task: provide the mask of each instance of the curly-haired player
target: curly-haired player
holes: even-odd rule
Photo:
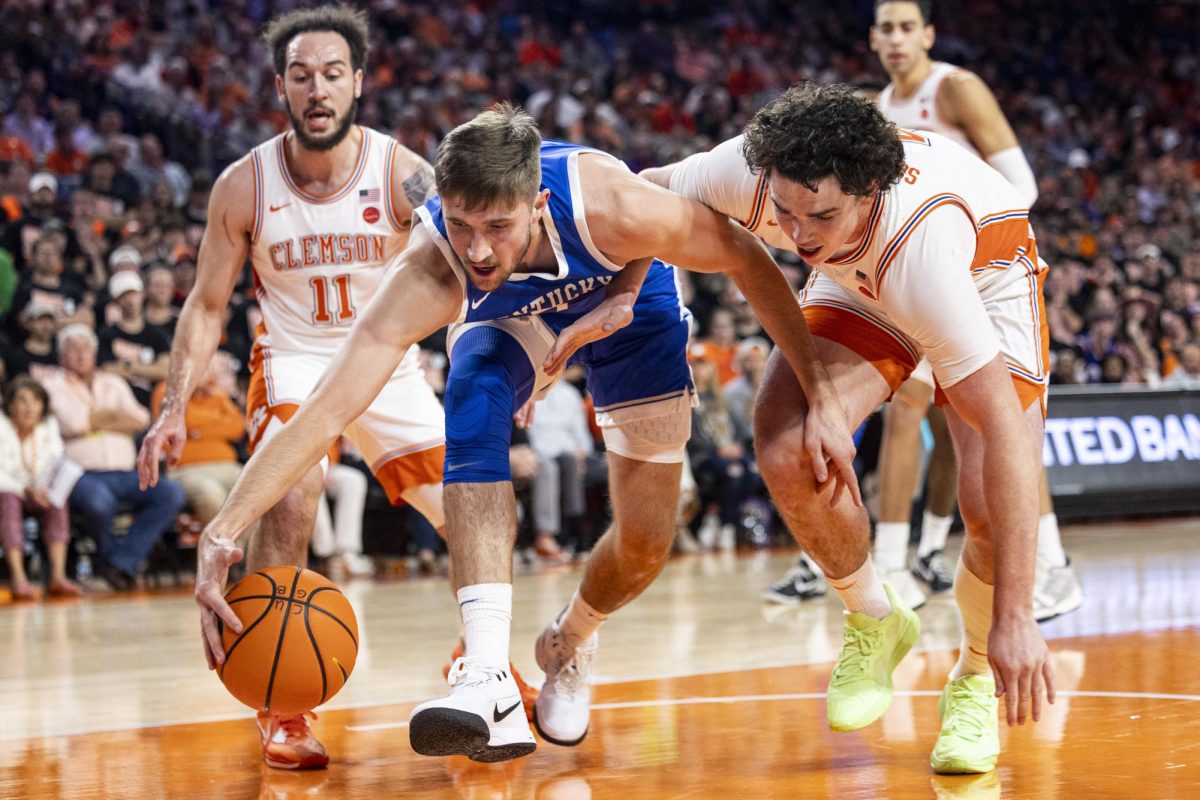
[[[1052,667],[1032,609],[1038,485],[1048,353],[1041,286],[1044,277],[1025,203],[1008,182],[979,159],[941,136],[899,130],[851,87],[807,85],[793,88],[754,117],[743,135],[669,167],[647,171],[643,176],[728,214],[774,246],[794,251],[816,268],[800,297],[816,346],[853,426],[892,394],[924,355],[930,362],[961,464],[959,494],[968,536],[954,585],[963,624],[963,649],[938,706],[944,722],[931,762],[938,772],[986,772],[998,758],[997,695],[1005,696],[1009,724],[1039,718],[1044,691],[1053,699]],[[848,608],[843,645],[828,691],[828,721],[834,730],[855,730],[876,721],[891,703],[892,671],[918,637],[917,617],[880,578],[868,554],[868,515],[813,478],[801,454],[807,398],[783,360],[772,356],[758,396],[755,429],[759,466],[777,505],[797,540],[819,563]]]

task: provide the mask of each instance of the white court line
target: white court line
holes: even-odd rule
[[[591,710],[603,710],[714,704],[807,700],[822,700],[827,696],[824,692],[806,693],[675,698],[595,704],[591,706]],[[1058,695],[1062,697],[1081,697],[1156,700],[1172,700],[1200,702],[1200,695],[1145,692],[1073,691],[1059,691]],[[408,728],[408,721],[349,726],[344,729],[353,732],[365,732]],[[941,695],[941,691],[933,690],[894,691],[893,697],[936,697]]]

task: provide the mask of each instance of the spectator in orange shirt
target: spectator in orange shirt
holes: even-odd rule
[[[707,360],[716,366],[718,382],[723,386],[736,378],[738,374],[734,366],[737,343],[734,316],[728,309],[719,307],[714,310],[710,317],[707,337],[697,342],[692,348],[692,360]]]
[[[219,361],[213,361],[189,401],[185,413],[187,437],[179,464],[168,472],[168,477],[182,486],[188,503],[200,523],[207,524],[217,513],[241,471],[235,446],[245,435],[244,415],[221,385]],[[158,417],[166,388],[166,382],[159,382],[151,397],[152,417]]]

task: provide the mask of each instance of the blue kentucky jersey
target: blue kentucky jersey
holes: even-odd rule
[[[624,266],[611,263],[593,244],[584,215],[577,163],[578,154],[586,152],[606,154],[580,146],[547,140],[541,144],[541,188],[550,190],[544,225],[558,260],[557,273],[513,273],[501,287],[491,292],[479,291],[466,277],[466,271],[449,246],[440,196],[430,199],[419,214],[428,227],[430,223],[437,231],[429,231],[466,285],[466,300],[460,322],[475,322],[537,314],[556,333],[598,305],[604,297],[604,289]],[[650,329],[682,320],[690,316],[681,301],[673,267],[656,260],[652,265],[634,307],[634,328]]]

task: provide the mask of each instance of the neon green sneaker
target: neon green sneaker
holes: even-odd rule
[[[931,757],[931,765],[935,772],[945,774],[987,773],[994,769],[1000,751],[999,736],[998,703],[994,678],[990,675],[968,675],[948,682],[939,700],[938,711],[942,722],[941,731]]]
[[[827,715],[829,726],[836,731],[853,731],[874,723],[887,709],[892,699],[892,672],[917,639],[920,629],[918,618],[894,592],[888,583],[883,583],[893,611],[881,621],[865,613],[847,613],[843,635],[843,646],[831,677],[827,693]]]

